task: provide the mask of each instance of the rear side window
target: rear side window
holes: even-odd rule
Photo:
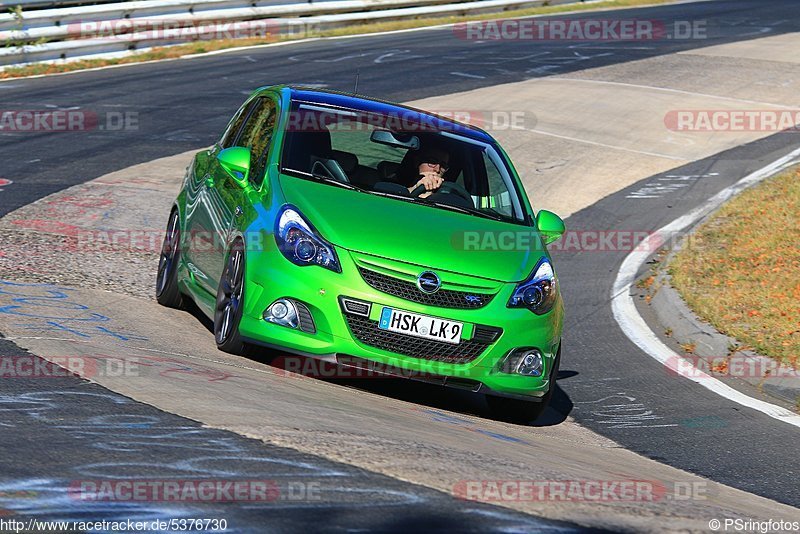
[[[237,142],[237,146],[241,146],[250,149],[251,160],[250,179],[256,188],[260,188],[263,181],[271,143],[274,134],[277,115],[277,105],[271,98],[263,97],[256,100]]]
[[[243,124],[250,112],[256,104],[257,101],[253,101],[239,109],[233,120],[229,123],[228,127],[223,135],[220,145],[224,149],[236,146],[237,137],[241,130]]]

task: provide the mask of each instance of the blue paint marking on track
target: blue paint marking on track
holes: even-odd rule
[[[20,318],[26,322],[13,323],[24,330],[47,331],[57,331],[60,335],[69,334],[82,339],[90,339],[97,336],[108,336],[121,341],[138,340],[145,340],[149,338],[133,333],[116,330],[110,317],[91,311],[90,306],[71,300],[70,292],[74,289],[43,283],[19,283],[0,279],[0,313]]]
[[[507,442],[527,444],[525,440],[518,438],[483,429],[479,427],[471,421],[453,416],[436,410],[428,409],[424,409],[423,412],[432,415],[433,421],[446,423],[459,426],[466,430],[478,433],[491,438]]]

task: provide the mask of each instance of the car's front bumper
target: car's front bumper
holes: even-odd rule
[[[420,304],[379,291],[367,284],[359,273],[356,262],[362,255],[352,255],[345,250],[337,248],[343,273],[336,273],[318,266],[299,267],[286,260],[277,249],[247,252],[245,308],[240,325],[241,335],[250,342],[283,349],[290,353],[326,359],[344,365],[368,366],[376,373],[387,373],[492,394],[520,397],[534,400],[545,395],[550,387],[549,374],[559,348],[563,317],[563,308],[560,300],[551,312],[539,317],[526,309],[510,309],[505,306],[516,284],[497,284],[498,293],[485,307],[474,309],[455,309]],[[496,340],[487,343],[477,356],[463,363],[452,363],[405,355],[370,344],[369,325],[374,323],[376,330],[378,318],[384,306],[461,322],[465,324],[461,347],[466,347],[475,340],[476,324],[503,330]],[[304,303],[313,317],[315,332],[311,333],[271,323],[263,319],[263,311],[279,298],[288,298]],[[502,373],[497,365],[509,352],[522,347],[536,348],[543,353],[544,369],[541,377]],[[342,296],[372,304],[368,317],[355,317],[344,312],[341,300]],[[356,326],[362,329],[360,341],[354,334]],[[406,339],[412,336],[398,335]]]

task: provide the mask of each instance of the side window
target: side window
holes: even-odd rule
[[[509,190],[500,172],[485,152],[483,154],[483,163],[486,170],[489,197],[480,197],[480,208],[490,208],[499,213],[511,217],[515,216]]]
[[[228,127],[222,137],[221,144],[222,149],[226,149],[235,146],[236,141],[239,133],[245,120],[256,103],[251,101],[249,104],[240,108],[233,120],[229,123]]]
[[[277,105],[271,98],[263,97],[256,100],[253,108],[238,140],[238,145],[250,149],[251,161],[250,180],[256,188],[260,187],[263,181],[272,138],[274,134],[277,115]]]

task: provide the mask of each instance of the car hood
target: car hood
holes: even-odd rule
[[[286,175],[281,175],[281,185],[286,201],[299,209],[305,217],[320,233],[323,238],[338,246],[351,251],[407,262],[427,268],[453,272],[503,282],[517,282],[527,278],[544,252],[536,247],[536,234],[532,228],[380,196]],[[491,246],[502,241],[505,246]]]

